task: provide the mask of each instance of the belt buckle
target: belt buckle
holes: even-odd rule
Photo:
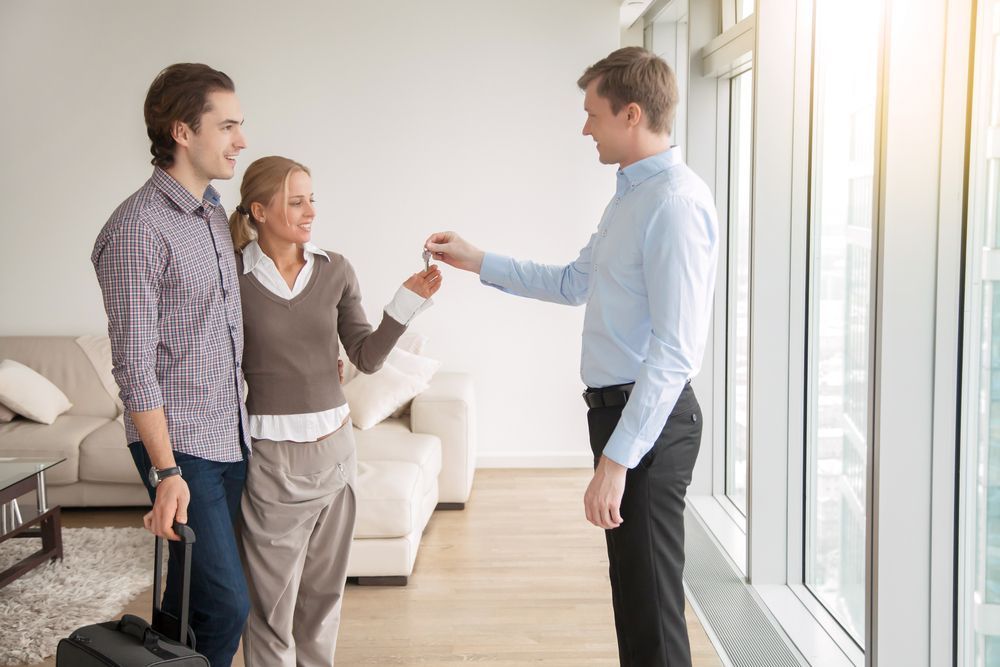
[[[592,390],[588,388],[581,393],[586,405],[590,408],[603,407],[604,404],[603,395],[600,389]],[[595,400],[594,404],[592,401],[595,397],[599,397],[599,403]]]

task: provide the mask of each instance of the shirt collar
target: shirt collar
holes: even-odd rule
[[[266,260],[274,262],[263,252],[256,240],[251,240],[242,250],[244,268],[242,273],[247,274],[254,270],[260,263]],[[312,243],[308,242],[302,245],[307,261],[311,255],[331,261],[326,252],[322,250]]]
[[[184,213],[193,214],[200,206],[210,210],[220,205],[221,199],[219,193],[212,185],[208,185],[201,201],[196,198],[167,172],[158,166],[154,168],[152,180],[155,186]]]
[[[618,170],[616,188],[618,194],[632,187],[636,187],[646,180],[665,170],[682,162],[682,155],[680,146],[673,146],[667,150],[645,158]]]
[[[306,242],[302,247],[305,252],[330,261],[330,259],[326,252],[311,242]]]

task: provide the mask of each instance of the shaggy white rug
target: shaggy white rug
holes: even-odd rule
[[[111,620],[121,613],[127,603],[152,584],[153,537],[142,528],[70,528],[62,530],[64,559],[43,565],[0,590],[0,665],[32,664],[54,654],[59,640],[81,626]],[[0,571],[39,548],[39,541],[13,539],[0,544]]]

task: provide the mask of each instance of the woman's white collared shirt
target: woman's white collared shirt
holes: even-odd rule
[[[349,406],[345,404],[323,412],[286,415],[249,415],[250,433],[252,438],[276,441],[312,442],[340,428],[349,414]],[[251,273],[265,288],[282,299],[290,300],[302,292],[311,277],[316,261],[330,261],[326,253],[312,243],[302,245],[305,262],[292,287],[285,282],[273,261],[254,240],[242,249],[244,274]],[[385,310],[390,317],[405,325],[409,325],[413,318],[432,304],[432,300],[424,298],[406,288],[401,286]]]

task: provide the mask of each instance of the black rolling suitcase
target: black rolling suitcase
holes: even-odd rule
[[[188,626],[190,586],[190,568],[192,545],[195,540],[194,532],[186,525],[175,524],[174,530],[182,539],[184,546],[182,598],[180,620],[161,610],[162,539],[156,538],[155,553],[152,625],[134,615],[125,615],[121,620],[82,627],[59,642],[56,659],[56,667],[153,667],[163,665],[174,667],[210,667],[208,659],[196,652],[194,637]]]

